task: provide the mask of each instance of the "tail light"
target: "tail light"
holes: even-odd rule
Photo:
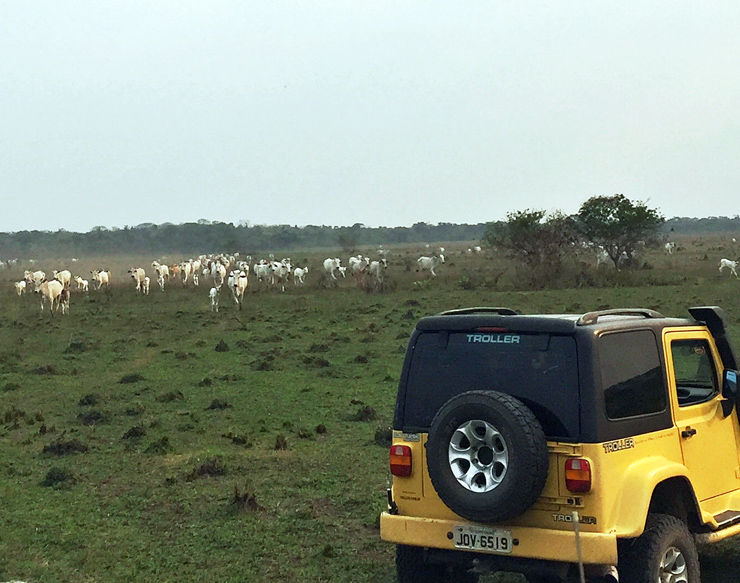
[[[393,445],[390,449],[390,468],[392,475],[402,477],[410,476],[412,471],[412,460],[411,447],[404,445]]]
[[[575,493],[585,493],[590,491],[592,478],[590,464],[587,460],[579,458],[571,458],[566,461],[565,466],[565,472],[566,486],[569,491]]]

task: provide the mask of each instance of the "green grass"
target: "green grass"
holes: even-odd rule
[[[82,259],[76,273],[86,273],[95,266],[114,266],[114,289],[73,295],[70,315],[63,317],[40,316],[36,297],[16,298],[10,282],[20,275],[5,272],[0,304],[0,578],[38,582],[201,581],[394,582],[393,547],[379,540],[378,515],[384,507],[388,479],[386,446],[376,444],[375,434],[390,426],[406,340],[418,318],[444,309],[476,305],[503,305],[525,312],[581,312],[600,307],[651,307],[670,315],[685,315],[689,304],[719,304],[727,309],[734,337],[739,339],[738,281],[718,275],[712,242],[694,240],[670,259],[657,252],[649,258],[655,269],[626,274],[596,273],[603,286],[549,291],[516,291],[516,275],[504,263],[462,255],[448,244],[447,259],[434,282],[406,268],[419,254],[417,249],[394,249],[386,294],[367,294],[348,279],[329,289],[318,284],[319,261],[330,254],[304,253],[312,268],[306,288],[249,294],[242,311],[222,292],[220,313],[211,313],[206,283],[196,288],[170,284],[163,294],[154,285],[148,298],[136,295],[124,269],[152,262],[146,258]],[[737,555],[734,545],[721,547],[717,567],[705,580],[724,581],[727,560]],[[375,412],[375,420],[359,421],[368,406]],[[520,582],[521,578],[500,576],[487,581]],[[47,270],[69,266],[51,261]],[[281,435],[288,449],[275,449]],[[229,350],[215,350],[222,340]]]

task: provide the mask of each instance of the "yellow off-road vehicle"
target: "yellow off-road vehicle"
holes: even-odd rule
[[[602,310],[579,315],[519,315],[505,308],[469,308],[420,319],[411,337],[399,385],[390,452],[392,486],[388,493],[388,508],[381,516],[381,538],[397,544],[396,563],[400,583],[475,582],[483,572],[522,572],[530,582],[617,581],[624,583],[700,583],[697,542],[709,543],[740,533],[740,475],[737,360],[726,334],[722,309],[715,307],[689,308],[691,319],[669,318],[649,309]]]

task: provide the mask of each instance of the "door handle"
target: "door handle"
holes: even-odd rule
[[[696,434],[697,430],[689,426],[687,426],[681,433],[682,438],[688,438]]]

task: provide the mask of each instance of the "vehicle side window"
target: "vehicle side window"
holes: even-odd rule
[[[683,407],[707,401],[714,397],[719,391],[716,372],[709,343],[706,339],[686,339],[671,342],[671,350],[677,389],[679,406]]]
[[[653,333],[649,329],[604,335],[599,340],[599,349],[602,383],[604,390],[605,405],[608,418],[614,420],[660,412],[665,410],[667,401],[665,387],[657,342]]]

